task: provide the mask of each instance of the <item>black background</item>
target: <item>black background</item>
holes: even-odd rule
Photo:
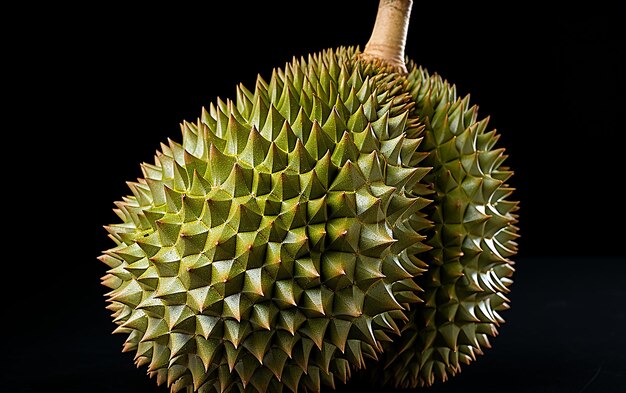
[[[585,9],[572,6],[550,9],[540,2],[518,2],[494,7],[470,4],[461,7],[445,2],[415,2],[406,53],[419,64],[455,83],[460,95],[471,93],[472,101],[501,133],[500,146],[506,147],[515,176],[510,180],[521,203],[521,239],[511,310],[503,314],[507,321],[492,349],[450,382],[433,387],[430,392],[626,392],[626,319],[625,196],[615,188],[625,182],[626,127],[624,21],[614,5],[596,3]],[[94,258],[112,245],[101,225],[117,222],[111,203],[129,192],[124,182],[140,176],[139,162],[151,162],[155,150],[169,137],[180,142],[179,122],[196,119],[202,108],[219,97],[233,98],[237,82],[253,88],[257,73],[268,79],[272,69],[297,56],[341,45],[365,45],[378,8],[376,1],[334,1],[303,4],[292,2],[226,2],[200,8],[174,9],[152,5],[141,9],[95,7],[91,10],[79,10],[83,17],[63,19],[41,35],[40,49],[56,51],[41,72],[43,91],[36,104],[56,128],[43,137],[41,159],[56,185],[45,189],[47,239],[33,244],[29,254],[34,263],[17,269],[34,283],[7,307],[21,321],[11,334],[2,372],[12,391],[39,391],[45,387],[67,392],[165,392],[132,365],[132,355],[119,353],[124,337],[108,335],[112,329],[99,280],[106,267]],[[365,391],[379,391],[363,383],[355,382]],[[28,127],[19,137],[29,144]]]

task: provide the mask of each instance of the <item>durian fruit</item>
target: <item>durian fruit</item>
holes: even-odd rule
[[[511,174],[503,165],[503,150],[494,148],[496,132],[486,132],[486,121],[477,121],[476,107],[469,108],[468,99],[457,99],[454,88],[410,62],[406,66],[403,55],[411,0],[383,0],[372,37],[362,54],[357,48],[337,48],[296,60],[274,71],[268,83],[259,76],[253,93],[240,84],[235,99],[210,105],[197,122],[182,124],[182,144],[170,141],[156,155],[155,164],[142,164],[144,177],[129,185],[133,194],[116,203],[121,223],[106,227],[117,246],[99,258],[111,268],[103,279],[118,332],[128,334],[123,350],[134,351],[136,364],[147,366],[149,374],[175,391],[248,391],[252,392],[313,391],[347,381],[352,371],[376,363],[386,382],[399,387],[426,385],[454,374],[487,345],[501,319],[497,312],[505,308],[512,267],[508,258],[515,253],[515,203],[506,201],[511,189],[504,183]]]
[[[239,85],[236,99],[211,105],[195,124],[184,122],[182,144],[170,141],[157,153],[154,165],[142,164],[143,178],[129,185],[133,195],[118,202],[116,211],[123,222],[106,228],[117,245],[100,258],[111,268],[104,278],[118,333],[129,334],[123,350],[136,352],[137,365],[148,365],[148,373],[177,391],[223,392],[232,388],[242,391],[320,391],[322,385],[334,386],[336,380],[346,382],[353,368],[363,368],[366,359],[376,359],[387,341],[400,334],[408,304],[419,302],[420,289],[413,279],[427,268],[417,255],[426,250],[421,232],[432,224],[419,211],[431,201],[422,196],[431,192],[421,181],[430,168],[419,166],[426,154],[418,150],[423,129],[418,120],[407,80],[382,65],[359,60],[357,49],[338,48],[297,60],[274,72],[268,83],[259,77],[253,93]]]

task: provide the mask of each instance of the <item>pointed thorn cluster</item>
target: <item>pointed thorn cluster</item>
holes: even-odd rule
[[[513,173],[502,165],[506,157],[501,149],[494,149],[498,137],[494,131],[486,132],[488,119],[477,121],[477,108],[469,105],[469,97],[457,98],[455,88],[436,75],[431,76],[424,70],[409,61],[407,78],[418,115],[425,128],[424,141],[419,148],[430,155],[422,162],[433,169],[424,178],[435,190],[434,202],[425,209],[434,225],[428,232],[428,271],[414,280],[424,291],[424,303],[413,305],[401,339],[385,345],[381,369],[384,382],[398,387],[407,388],[432,385],[436,380],[444,381],[461,371],[461,364],[468,364],[490,346],[489,339],[497,334],[496,328],[505,321],[498,313],[509,308],[507,296],[514,268],[510,259],[517,251],[517,203],[507,199],[513,191],[506,183]]]
[[[353,369],[363,368],[367,358],[378,359],[385,343],[400,332],[412,304],[427,301],[415,281],[428,267],[418,256],[428,250],[423,233],[432,225],[423,212],[431,192],[425,179],[430,169],[420,166],[426,156],[420,148],[425,128],[416,114],[409,81],[371,63],[359,62],[355,48],[342,48],[297,60],[274,72],[269,82],[259,77],[253,92],[239,85],[236,99],[212,103],[197,122],[182,124],[183,142],[163,144],[154,164],[142,164],[143,178],[128,184],[133,194],[115,205],[122,223],[106,227],[117,246],[105,252],[101,259],[110,268],[102,283],[110,288],[109,305],[119,332],[129,335],[123,349],[135,352],[137,366],[147,365],[149,374],[175,391],[221,392],[232,389],[255,392],[314,391],[348,380]],[[495,183],[482,183],[470,191],[478,198],[493,189]],[[466,164],[496,167],[497,156],[486,155],[476,164]],[[474,312],[498,318],[487,306]]]
[[[259,77],[253,92],[240,84],[234,101],[219,100],[205,109],[196,123],[182,123],[182,144],[170,141],[157,152],[154,164],[142,164],[143,178],[128,184],[132,194],[114,205],[122,223],[105,227],[116,245],[98,258],[110,268],[101,283],[112,290],[107,294],[117,332],[128,335],[123,350],[135,352],[135,362],[172,391],[223,392],[237,389],[242,392],[320,391],[322,387],[346,382],[354,370],[364,369],[367,359],[379,360],[378,379],[401,388],[427,386],[455,375],[489,346],[503,320],[499,313],[507,308],[514,263],[509,259],[517,252],[517,203],[508,199],[513,191],[506,183],[513,173],[504,165],[504,150],[495,148],[498,137],[465,98],[457,98],[455,87],[409,62],[405,77],[378,62],[362,61],[354,48],[342,48],[298,59],[274,71],[269,82]]]

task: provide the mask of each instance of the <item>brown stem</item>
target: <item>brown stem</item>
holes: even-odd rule
[[[362,57],[368,60],[380,60],[393,67],[401,73],[407,73],[404,57],[405,45],[409,22],[412,4],[412,0],[380,0],[375,24],[370,39],[365,47]]]

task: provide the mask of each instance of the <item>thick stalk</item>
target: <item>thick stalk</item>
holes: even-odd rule
[[[399,72],[403,73],[407,73],[404,57],[405,45],[407,35],[412,4],[412,0],[380,0],[380,2],[374,27],[370,39],[366,45],[362,57],[367,60],[379,60],[394,68]]]

